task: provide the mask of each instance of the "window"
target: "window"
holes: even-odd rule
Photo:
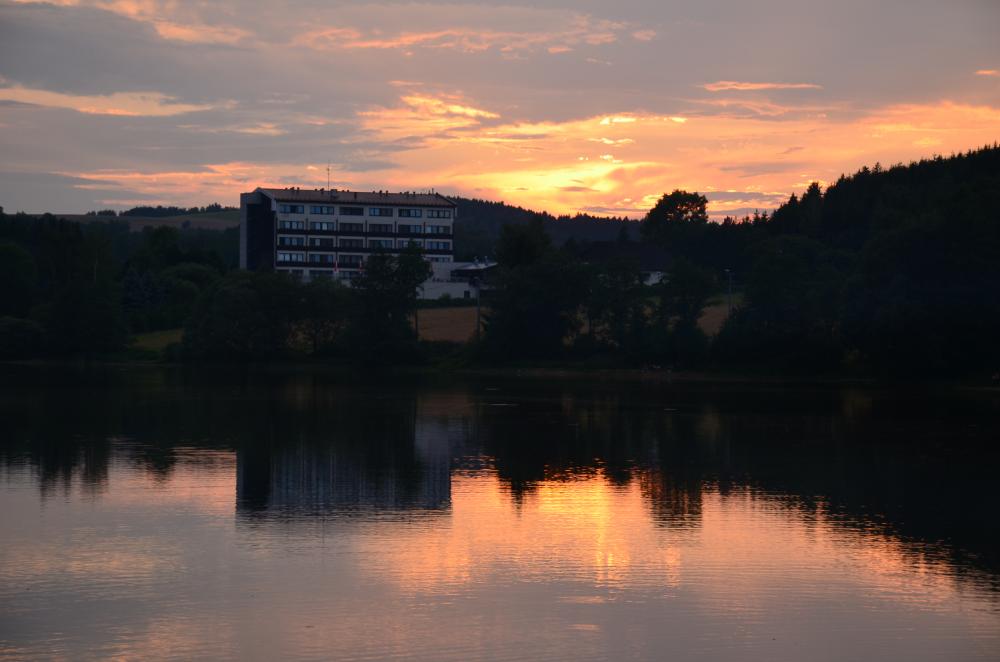
[[[346,238],[342,238],[340,241],[340,248],[364,248],[364,239]]]
[[[414,247],[419,248],[423,244],[420,241],[412,239],[399,239],[398,242],[398,247],[401,248]]]
[[[447,256],[432,256],[427,258],[430,262],[441,263],[448,263],[452,261],[451,257]]]
[[[278,246],[305,246],[305,237],[299,236],[278,236]]]
[[[398,217],[418,218],[422,217],[422,209],[398,209]]]
[[[393,246],[393,241],[390,239],[369,239],[369,247],[373,248],[386,249],[391,249]]]
[[[341,255],[339,261],[339,266],[349,268],[357,268],[361,266],[363,259],[363,257],[359,255]]]
[[[310,229],[314,231],[336,231],[336,224],[332,222],[310,222]]]
[[[364,208],[360,207],[341,207],[340,210],[341,215],[350,216],[364,216]]]
[[[330,248],[334,248],[336,245],[336,240],[332,238],[323,238],[311,237],[309,244],[311,247]]]
[[[451,234],[452,229],[451,226],[439,225],[429,225],[426,230],[428,234]]]
[[[353,232],[362,233],[364,230],[364,223],[352,223],[342,222],[340,225],[341,233],[349,233]]]
[[[451,218],[452,214],[451,209],[431,209],[427,211],[427,218]]]
[[[310,253],[309,258],[309,262],[314,263],[327,263],[332,264],[336,262],[335,256],[332,254],[324,254]]]
[[[414,235],[423,233],[423,227],[420,225],[406,225],[400,224],[398,227],[398,234],[403,235]]]
[[[292,221],[284,220],[279,222],[279,229],[290,230],[305,230],[305,221]]]
[[[310,213],[316,215],[333,215],[335,212],[335,207],[329,206],[310,206]]]
[[[394,214],[392,208],[369,208],[369,216],[390,217]]]
[[[305,262],[305,255],[302,253],[282,252],[278,252],[277,256],[278,262]]]
[[[304,212],[304,205],[280,204],[278,208],[280,213],[303,214]]]
[[[332,278],[335,272],[330,269],[314,269],[310,271],[313,278]]]
[[[431,240],[425,242],[426,248],[433,250],[451,250],[451,242],[445,241],[429,241]]]
[[[369,224],[368,229],[369,233],[379,233],[392,234],[392,224]]]

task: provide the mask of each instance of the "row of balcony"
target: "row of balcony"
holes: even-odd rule
[[[286,246],[280,246],[276,249],[281,252],[330,255],[334,253],[355,254],[366,254],[379,253],[398,254],[400,249],[390,248],[365,247],[353,248],[333,248],[325,249],[318,247]],[[428,255],[449,255],[453,254],[453,249],[437,249],[421,248],[421,253]]]
[[[449,239],[453,238],[453,233],[425,233],[419,234],[413,233],[381,232],[365,231],[367,232],[334,230],[300,229],[293,229],[277,228],[275,234],[294,235],[335,236],[358,237],[378,237],[408,239],[420,240],[427,239],[433,240],[438,239]]]

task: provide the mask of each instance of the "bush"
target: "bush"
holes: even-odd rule
[[[288,351],[288,342],[295,311],[299,303],[299,284],[289,276],[281,274],[237,272],[229,275],[211,286],[199,299],[185,330],[183,340],[184,354],[189,357],[214,360],[263,359],[283,354]]]
[[[38,357],[43,351],[42,339],[44,334],[44,328],[35,321],[10,317],[0,317],[0,358],[7,359],[24,359]]]

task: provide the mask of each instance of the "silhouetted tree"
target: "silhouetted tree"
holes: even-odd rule
[[[24,317],[33,303],[38,275],[34,259],[30,252],[21,246],[11,242],[0,242],[0,316],[8,315],[18,317]]]
[[[287,274],[235,272],[217,281],[202,294],[186,327],[183,338],[183,349],[187,356],[211,360],[264,359],[282,355],[288,351],[290,332],[300,305],[299,296],[300,285]]]
[[[417,289],[431,274],[431,267],[416,249],[409,249],[396,256],[384,253],[375,253],[367,259],[363,273],[355,282],[355,304],[348,335],[348,343],[355,356],[369,362],[380,363],[412,359],[417,355],[416,334],[411,317],[416,309]]]
[[[555,251],[539,220],[523,226],[504,226],[497,249],[499,265],[491,298],[491,309],[485,319],[484,350],[493,358],[513,358],[518,357],[551,358],[563,352],[565,340],[580,328],[579,309],[586,293],[586,279],[582,265],[565,254]]]

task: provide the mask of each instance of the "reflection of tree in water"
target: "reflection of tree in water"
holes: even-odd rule
[[[99,493],[107,483],[109,460],[125,461],[155,477],[168,478],[184,449],[237,449],[240,508],[246,513],[276,505],[275,490],[285,490],[280,502],[293,505],[358,504],[390,508],[413,504],[449,503],[451,471],[493,467],[516,504],[545,481],[571,481],[595,474],[617,486],[636,481],[656,522],[675,528],[699,525],[705,493],[742,491],[798,509],[805,515],[820,512],[840,526],[887,534],[905,541],[943,543],[961,566],[1000,569],[993,472],[1000,452],[1000,407],[996,395],[948,392],[939,394],[795,388],[728,388],[642,384],[490,380],[489,390],[476,381],[426,385],[303,371],[269,372],[172,369],[90,371],[84,375],[34,368],[6,381],[0,397],[0,415],[6,423],[0,453],[5,466],[32,466],[44,494],[78,483],[83,489]]]
[[[5,388],[0,394],[0,420],[4,420],[4,430],[0,447],[0,458],[6,466],[28,466],[34,468],[43,497],[61,491],[67,494],[76,482],[85,493],[99,494],[106,486],[111,455],[111,441],[105,431],[105,422],[111,413],[104,407],[87,399],[78,399],[74,390],[57,388],[32,391],[29,385],[19,384],[17,389]]]
[[[487,398],[477,403],[473,413],[477,423],[475,444],[492,460],[498,476],[517,503],[537,488],[539,482],[571,480],[598,473],[612,484],[623,485],[632,481],[632,471],[638,462],[648,461],[646,450],[654,419],[642,410],[632,410],[619,394],[575,396],[571,393],[541,394],[528,396]]]

